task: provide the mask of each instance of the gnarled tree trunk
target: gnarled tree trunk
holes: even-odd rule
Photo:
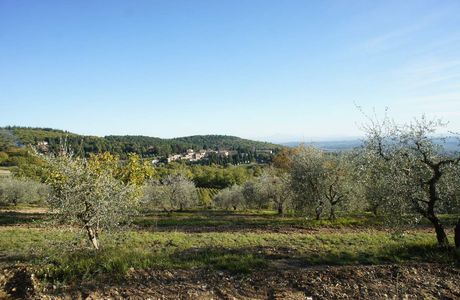
[[[427,217],[433,225],[435,229],[437,241],[439,246],[443,248],[448,248],[449,244],[449,242],[443,226],[440,221],[435,215],[432,215]]]
[[[315,210],[316,216],[316,220],[320,220],[322,212],[323,212],[323,206],[324,204],[321,200]]]
[[[90,226],[86,225],[88,226],[85,226],[88,234],[88,236],[92,244],[96,250],[99,250],[99,243],[97,235],[97,231]]]
[[[454,237],[455,245],[456,249],[460,250],[460,218],[459,218],[454,230]]]
[[[335,210],[334,205],[331,205],[330,211],[329,220],[336,220]]]
[[[278,206],[277,210],[279,215],[283,216],[284,214],[283,206],[282,204],[278,204]]]

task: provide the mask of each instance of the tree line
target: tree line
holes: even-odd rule
[[[222,149],[233,150],[240,154],[244,153],[251,156],[245,158],[240,155],[224,159],[217,157],[210,163],[238,163],[244,160],[256,161],[258,159],[267,159],[266,155],[256,154],[255,149],[270,149],[274,150],[283,148],[282,146],[270,143],[244,139],[232,136],[220,135],[201,135],[186,137],[166,139],[144,136],[107,136],[103,137],[79,135],[65,131],[46,128],[35,128],[11,126],[0,128],[0,152],[12,147],[31,145],[34,146],[42,142],[48,143],[45,148],[51,153],[58,153],[63,140],[72,148],[75,155],[87,157],[92,153],[96,153],[109,152],[118,155],[122,158],[126,158],[128,153],[135,153],[144,158],[151,157],[166,157],[172,154],[184,153],[189,149],[198,150],[205,149],[217,150]]]

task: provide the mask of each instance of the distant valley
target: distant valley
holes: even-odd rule
[[[293,142],[281,143],[281,145],[289,147],[296,147],[302,145],[313,146],[328,152],[346,151],[358,148],[363,145],[363,139],[350,139],[348,140],[339,140],[319,141],[301,142],[295,141]],[[448,152],[455,152],[459,150],[459,140],[454,137],[449,137],[444,140],[440,138],[434,138],[433,140],[436,144],[443,145],[445,150]]]

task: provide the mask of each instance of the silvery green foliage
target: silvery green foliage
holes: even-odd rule
[[[180,210],[196,206],[198,203],[198,194],[194,183],[184,175],[180,173],[176,174],[171,174],[160,180],[153,180],[147,183],[144,189],[144,195],[143,202],[149,207],[168,211],[178,209]]]
[[[318,149],[311,147],[300,147],[299,151],[292,157],[291,181],[291,185],[295,196],[294,201],[294,208],[298,211],[312,212],[316,209],[324,204],[324,200],[322,197],[320,188],[321,180],[320,175],[322,171],[321,163],[323,159],[323,152]]]
[[[257,197],[264,199],[275,209],[277,210],[279,214],[284,214],[285,210],[290,207],[293,196],[292,190],[290,186],[291,181],[290,179],[290,175],[285,173],[277,174],[272,171],[265,171],[257,180],[256,185]]]
[[[325,156],[325,160],[323,161],[322,186],[323,194],[326,199],[327,206],[329,210],[329,219],[336,219],[335,211],[340,208],[350,210],[359,209],[360,205],[356,199],[359,195],[359,187],[356,187],[352,163],[353,163],[353,159],[351,155],[346,153],[340,153],[336,154],[330,154]]]
[[[449,201],[442,201],[440,204],[440,210],[442,213],[455,214],[460,214],[460,165],[450,165],[450,167],[445,169],[445,176],[440,182],[440,186],[439,188],[442,193],[442,199],[449,199]]]
[[[47,185],[31,180],[23,178],[7,177],[0,177],[0,205],[34,204],[40,204],[45,202],[49,194],[49,189]]]
[[[98,241],[98,234],[103,230],[113,230],[127,224],[134,214],[136,210],[136,193],[134,187],[121,181],[113,177],[113,170],[107,169],[92,169],[87,160],[82,158],[77,158],[64,154],[58,156],[46,158],[50,165],[52,171],[48,181],[52,189],[51,197],[49,198],[48,203],[52,211],[59,221],[69,224],[81,227],[87,231],[89,238],[97,250],[99,246]]]
[[[162,209],[166,210],[162,198],[164,194],[164,188],[160,181],[155,179],[151,179],[143,185],[143,195],[140,202],[143,210],[151,210]]]
[[[214,200],[217,206],[222,208],[229,209],[248,208],[261,209],[274,208],[281,214],[283,214],[286,208],[290,207],[292,196],[290,185],[290,176],[287,174],[277,174],[272,170],[266,171],[260,176],[250,181],[245,182],[242,186],[235,185],[229,188],[224,189],[219,193],[216,196]]]
[[[294,206],[297,211],[304,211],[308,213],[314,213],[319,220],[323,212],[329,211],[329,218],[335,218],[335,211],[338,206],[344,205],[351,198],[352,190],[352,169],[348,162],[348,158],[341,154],[328,154],[318,149],[311,147],[300,147],[293,158],[291,173],[291,185],[294,195]]]
[[[233,210],[246,208],[246,200],[244,196],[242,191],[242,187],[237,185],[226,188],[220,191],[214,198],[214,202],[216,206],[221,208],[228,209],[233,209]]]
[[[366,157],[368,168],[377,168],[380,172],[377,177],[376,188],[381,189],[381,200],[384,204],[384,208],[394,221],[412,219],[417,221],[423,216],[432,223],[436,231],[438,242],[441,246],[448,246],[448,241],[441,221],[438,217],[439,213],[458,210],[458,166],[460,159],[458,154],[447,153],[441,145],[433,142],[433,137],[439,128],[445,127],[444,123],[438,120],[428,120],[424,117],[409,124],[397,125],[386,117],[381,121],[370,118],[368,124],[364,126],[367,137],[365,145]]]
[[[269,198],[262,194],[262,190],[264,187],[259,177],[253,180],[247,181],[241,186],[241,191],[244,197],[245,201],[245,206],[250,208],[259,209],[267,208],[269,205]]]
[[[408,213],[410,210],[410,203],[404,199],[404,192],[401,185],[401,179],[392,164],[382,158],[372,151],[363,151],[362,156],[361,167],[359,171],[359,179],[358,183],[362,186],[367,204],[367,209],[371,211],[375,216],[391,216],[391,218],[384,218],[387,223],[395,227],[400,227],[405,224],[410,224],[419,221],[419,218],[408,217]]]

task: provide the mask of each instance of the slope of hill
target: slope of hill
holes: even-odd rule
[[[277,149],[283,147],[273,143],[257,141],[240,138],[235,136],[219,135],[196,135],[194,136],[182,137],[171,139],[171,141],[184,143],[194,145],[198,145],[202,148],[234,149],[242,148],[245,149]]]
[[[242,152],[246,152],[263,149],[269,149],[274,150],[282,148],[283,146],[271,143],[249,140],[233,136],[219,135],[200,135],[167,139],[144,136],[116,136],[114,135],[102,137],[81,135],[65,131],[47,128],[13,127],[12,126],[0,128],[0,146],[7,146],[36,145],[42,142],[46,142],[50,151],[58,150],[62,140],[66,140],[67,144],[79,155],[104,151],[109,151],[117,154],[124,155],[127,153],[137,153],[145,157],[156,156],[166,156],[172,153],[181,153],[189,149],[199,150],[200,149],[216,149],[239,150]]]

